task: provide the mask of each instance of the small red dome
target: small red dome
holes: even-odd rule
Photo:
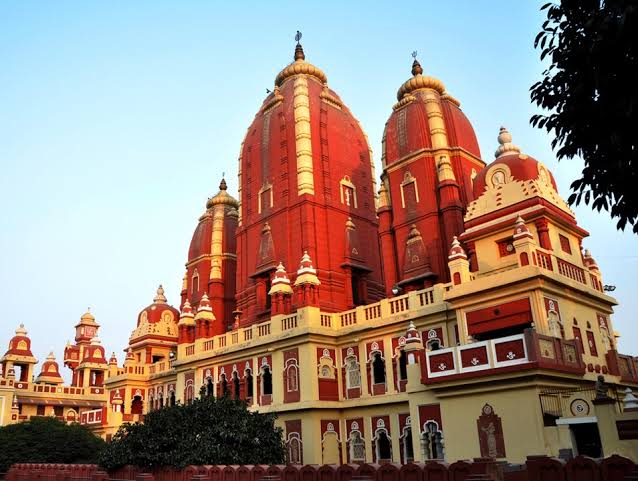
[[[52,351],[47,357],[46,361],[42,364],[41,372],[36,380],[37,383],[62,383],[63,381],[59,371],[59,366]]]
[[[474,180],[473,191],[476,199],[487,189],[488,182],[492,185],[514,181],[526,181],[539,179],[545,176],[551,183],[556,191],[558,190],[554,177],[548,169],[541,163],[532,157],[522,153],[518,147],[511,143],[511,134],[502,126],[498,138],[500,145],[496,152],[496,159],[485,167],[479,172]],[[498,169],[499,165],[503,169]]]
[[[145,323],[155,324],[161,321],[167,312],[171,314],[171,320],[177,321],[179,319],[180,315],[179,311],[175,308],[167,303],[167,302],[162,285],[157,288],[157,292],[153,303],[142,310],[138,316],[137,326],[140,326],[140,324]]]
[[[31,339],[27,336],[27,332],[23,324],[19,324],[21,325],[15,330],[15,336],[12,337],[9,342],[9,348],[6,354],[13,354],[32,357],[33,355],[31,351]]]

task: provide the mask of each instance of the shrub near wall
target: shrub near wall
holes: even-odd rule
[[[226,396],[218,398],[202,396],[190,404],[165,407],[147,414],[143,423],[122,425],[100,457],[100,465],[109,470],[113,470],[125,465],[132,465],[147,469],[162,467],[183,468],[188,465],[206,465],[279,464],[285,462],[285,448],[282,437],[282,431],[274,425],[275,415],[250,412],[244,402],[233,400]]]
[[[54,418],[42,417],[23,422],[0,427],[0,472],[6,472],[12,464],[19,463],[96,463],[105,445],[104,441],[86,428],[78,424],[69,425]]]

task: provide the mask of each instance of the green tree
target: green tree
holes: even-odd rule
[[[0,472],[6,472],[13,463],[96,463],[105,444],[103,440],[95,435],[85,427],[78,424],[69,425],[54,418],[42,417],[0,427]]]
[[[274,427],[275,415],[250,412],[244,402],[233,400],[226,396],[220,398],[202,396],[190,404],[170,406],[151,412],[145,416],[144,423],[126,424],[122,425],[102,454],[99,464],[110,470],[128,464],[148,469],[163,466],[182,468],[188,465],[219,464],[225,465],[238,464],[277,464],[285,461],[285,450],[281,428]]]
[[[576,179],[571,186],[570,204],[578,205],[581,201],[599,211],[605,208],[617,222],[617,228],[623,230],[628,223],[633,226],[633,231],[638,234],[638,139],[638,4],[637,0],[561,0],[559,4],[549,3],[541,8],[547,11],[547,19],[535,41],[535,47],[541,47],[541,60],[548,58],[552,64],[543,72],[543,79],[531,87],[531,100],[550,113],[534,115],[530,123],[555,135],[552,146],[557,149],[558,160],[582,157],[585,164],[581,177]]]

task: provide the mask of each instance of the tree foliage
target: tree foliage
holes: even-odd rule
[[[634,0],[561,0],[559,4],[549,3],[542,7],[547,13],[547,18],[535,41],[535,47],[541,48],[541,59],[549,58],[551,66],[543,72],[543,79],[531,87],[531,100],[550,113],[533,115],[531,123],[556,135],[552,144],[559,160],[581,156],[585,164],[582,176],[572,183],[569,203],[577,205],[582,201],[598,210],[605,209],[615,218],[619,229],[624,229],[628,222],[638,234],[638,168],[637,164],[638,120],[638,2]]]
[[[126,424],[122,425],[102,454],[99,464],[110,470],[127,464],[149,469],[162,466],[182,468],[188,465],[277,464],[285,461],[285,451],[281,428],[274,427],[275,415],[250,412],[243,401],[235,401],[226,396],[219,398],[203,396],[189,404],[170,406],[151,412],[145,416],[144,423]]]
[[[78,424],[69,425],[52,417],[38,417],[27,421],[0,427],[0,472],[6,472],[13,463],[95,463],[105,445],[104,441],[85,427]]]

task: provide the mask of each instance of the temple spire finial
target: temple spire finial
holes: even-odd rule
[[[221,179],[219,187],[220,191],[226,191],[227,189],[227,185],[225,179],[225,172],[223,172],[222,175],[222,179]]]
[[[298,29],[295,36],[296,43],[297,41],[294,56],[294,60],[297,61],[304,61],[305,59],[305,54],[302,46],[300,43],[300,41],[302,37],[302,34]]]
[[[423,73],[423,69],[421,65],[417,59],[417,50],[413,51],[411,55],[414,59],[411,72],[413,76],[420,75],[424,74]]]

